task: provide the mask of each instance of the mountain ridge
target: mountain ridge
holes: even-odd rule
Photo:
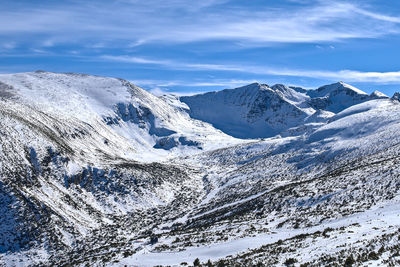
[[[374,99],[387,97],[385,95],[376,93],[370,95],[352,86],[341,82],[320,87],[314,90],[309,90],[277,84],[270,87],[265,84],[255,83],[233,89],[227,89],[215,92],[211,92],[189,96],[183,96],[178,98],[190,108],[189,113],[193,118],[202,120],[210,123],[224,132],[236,137],[243,138],[251,138],[270,137],[294,127],[303,125],[305,120],[319,110],[337,113],[353,105]],[[202,108],[206,104],[210,106],[206,109]]]
[[[249,131],[250,127],[277,126],[261,133],[275,131],[273,136],[263,135],[256,139],[240,139],[227,135],[210,124],[190,117],[191,105],[172,96],[157,97],[124,80],[86,75],[39,72],[0,76],[0,265],[42,265],[107,266],[130,265],[146,266],[163,265],[186,265],[198,258],[204,266],[209,260],[212,266],[286,265],[288,258],[311,267],[331,263],[342,266],[350,256],[360,265],[379,262],[396,265],[400,224],[396,218],[400,209],[399,154],[400,105],[396,98],[381,97],[379,93],[363,94],[342,82],[311,91],[278,84],[273,86],[258,83],[236,89],[211,93],[209,98],[194,96],[196,107],[226,117],[226,106],[239,128]],[[310,99],[317,99],[323,108],[317,109],[310,104]],[[325,244],[331,244],[335,250],[325,249]]]

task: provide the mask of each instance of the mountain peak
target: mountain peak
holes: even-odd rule
[[[368,94],[361,90],[342,81],[340,81],[335,83],[319,87],[319,88],[314,91],[318,92],[319,96],[325,96],[329,94],[337,94],[341,92],[346,92],[349,94],[368,95]]]
[[[282,84],[276,84],[270,87],[275,90],[285,90],[289,88],[285,85],[283,84]]]
[[[215,127],[232,136],[240,138],[251,138],[268,137],[273,136],[286,129],[296,125],[310,114],[295,104],[303,102],[309,97],[283,85],[276,85],[272,88],[265,84],[253,83],[248,85],[233,89],[226,89],[221,91],[185,97],[180,97],[180,100],[186,104],[190,109],[189,113],[192,118],[198,119],[210,123]]]
[[[285,99],[290,101],[294,103],[298,103],[305,102],[308,97],[305,93],[307,91],[301,88],[291,87],[281,84],[276,84],[271,87],[271,89],[272,89],[277,93],[285,98]]]
[[[370,94],[371,97],[378,98],[389,98],[388,96],[383,93],[379,91],[376,90]]]
[[[236,88],[232,89],[227,89],[230,90],[258,90],[263,89],[270,88],[267,84],[263,84],[258,82],[255,82],[253,83]]]

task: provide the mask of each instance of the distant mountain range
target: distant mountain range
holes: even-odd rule
[[[180,97],[180,100],[188,105],[190,109],[189,114],[194,118],[211,123],[215,127],[232,136],[240,138],[251,138],[270,137],[294,127],[302,126],[308,123],[321,122],[321,116],[315,116],[316,112],[323,113],[325,118],[330,117],[327,112],[331,112],[331,116],[353,105],[375,99],[388,98],[385,94],[376,91],[370,95],[360,90],[342,82],[338,82],[330,85],[323,86],[315,90],[307,90],[297,87],[289,87],[279,84],[269,87],[268,85],[256,83],[234,89],[230,89],[191,96]]]
[[[63,73],[37,72],[0,75],[0,265],[11,266],[29,265],[46,266],[137,266],[194,266],[301,266],[337,266],[398,265],[400,194],[400,134],[400,105],[398,92],[391,98],[378,91],[368,94],[350,85],[340,82],[310,90],[278,84],[272,86],[256,83],[237,88],[189,96],[166,95],[157,97],[125,80],[72,73]]]

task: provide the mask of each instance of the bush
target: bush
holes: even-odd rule
[[[299,262],[295,259],[293,258],[289,258],[285,260],[284,264],[285,266],[289,266],[293,265],[297,262]]]
[[[151,236],[150,240],[150,244],[153,245],[157,243],[158,241],[158,237],[156,236]]]
[[[352,255],[348,256],[344,264],[345,267],[351,267],[355,262],[355,261]]]
[[[379,258],[379,256],[373,251],[369,253],[368,258],[370,260],[378,260]]]

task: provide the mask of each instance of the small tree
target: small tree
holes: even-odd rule
[[[345,267],[351,267],[355,262],[355,261],[352,255],[348,256],[344,264]]]
[[[193,263],[194,266],[200,266],[200,262],[199,258],[196,258]]]
[[[290,266],[294,265],[297,261],[296,259],[292,258],[288,258],[284,263],[285,266]]]
[[[158,237],[156,236],[151,236],[150,239],[150,244],[153,245],[157,243],[158,241]]]
[[[373,251],[371,251],[368,256],[368,259],[371,260],[378,260],[379,258],[379,256]]]

